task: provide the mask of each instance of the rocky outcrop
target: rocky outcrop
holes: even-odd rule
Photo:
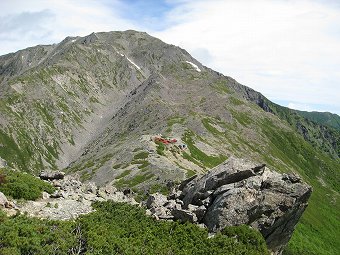
[[[3,168],[7,166],[7,162],[3,159],[0,157],[0,168]]]
[[[126,202],[132,204],[138,204],[131,195],[130,195],[118,190],[110,184],[103,187],[97,187],[93,182],[83,183],[73,176],[66,176],[61,179],[56,179],[49,181],[56,189],[55,193],[49,194],[45,192],[42,194],[42,198],[36,201],[28,201],[19,208],[22,213],[26,213],[30,216],[42,218],[46,218],[56,220],[64,220],[77,218],[80,215],[90,213],[93,209],[91,203],[97,201],[102,201],[111,200],[117,202]],[[45,177],[39,177],[44,179]]]
[[[0,193],[0,209],[2,210],[9,216],[15,215],[17,212],[18,207],[17,206],[15,202],[8,200],[6,196],[1,192]]]
[[[0,207],[6,207],[6,206],[8,203],[7,197],[1,192],[0,193]]]
[[[43,180],[59,180],[64,178],[65,174],[64,172],[58,171],[44,171],[40,173],[39,177]]]
[[[175,193],[169,196],[167,200],[159,195],[153,195],[153,199],[149,198],[147,205],[152,214],[161,219],[165,218],[176,219],[183,222],[187,221],[204,225],[212,232],[216,232],[228,226],[247,224],[259,230],[266,240],[268,248],[275,254],[280,254],[290,238],[299,219],[306,208],[308,199],[311,194],[311,187],[301,181],[298,176],[291,174],[281,174],[269,170],[265,165],[260,165],[235,158],[231,158],[208,173],[200,177],[195,177],[179,186]]]

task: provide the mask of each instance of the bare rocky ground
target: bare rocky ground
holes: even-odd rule
[[[52,194],[44,192],[42,198],[35,201],[27,201],[19,204],[11,203],[11,206],[4,206],[7,214],[12,215],[18,212],[25,214],[29,216],[54,220],[67,220],[76,218],[81,215],[89,213],[93,211],[91,204],[96,201],[104,201],[111,200],[117,202],[124,202],[136,205],[138,204],[133,197],[130,190],[123,191],[119,191],[111,185],[98,188],[93,182],[85,183],[80,182],[78,176],[63,176],[58,178],[58,180],[55,179],[55,173],[51,172],[52,174],[47,178],[52,185],[56,187],[56,191]]]

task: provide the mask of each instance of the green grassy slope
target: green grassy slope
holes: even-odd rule
[[[335,129],[340,130],[340,116],[339,116],[336,114],[331,113],[327,112],[313,112],[299,111],[295,111],[299,114],[310,120],[322,125],[324,125],[335,128]]]
[[[315,147],[330,155],[331,157],[336,158],[340,158],[340,131],[335,129],[336,128],[328,127],[323,125],[319,125],[318,122],[314,122],[303,116],[300,112],[283,107],[275,104],[269,101],[268,104],[271,109],[278,117],[287,122],[293,127],[303,136],[305,140]]]
[[[272,102],[262,95],[261,93],[257,92],[250,88],[242,85],[238,83],[230,77],[226,77],[228,81],[228,85],[244,98],[260,106],[264,111],[272,113],[278,116],[282,120],[287,122],[310,144],[334,158],[340,158],[340,131],[333,126],[335,125],[327,125],[330,123],[325,120],[332,120],[331,122],[334,124],[333,118],[337,123],[338,116],[333,114],[323,113],[308,113],[290,109],[279,105]]]

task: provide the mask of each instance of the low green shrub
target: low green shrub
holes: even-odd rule
[[[35,218],[29,218],[22,215],[11,218],[5,217],[0,210],[0,254],[5,255],[38,254],[36,255],[68,254],[72,254],[71,251],[76,249],[78,245],[78,237],[74,231],[76,228],[76,223],[71,221],[54,221],[42,220]]]
[[[41,255],[56,254],[60,255],[73,254],[95,255],[110,254],[139,255],[139,254],[158,255],[174,254],[179,255],[211,255],[228,254],[257,255],[268,254],[264,242],[254,230],[240,226],[232,230],[224,230],[225,235],[220,233],[208,239],[208,231],[190,223],[182,224],[178,222],[162,221],[157,221],[146,215],[144,209],[124,203],[116,203],[112,202],[96,202],[94,206],[96,211],[72,221],[52,221],[29,218],[22,215],[9,218],[0,213],[0,254],[30,254]],[[237,238],[232,234],[236,232]]]
[[[149,153],[150,152],[144,151],[140,152],[139,153],[135,155],[133,159],[135,160],[142,159],[146,159],[148,157]]]
[[[239,226],[232,226],[224,228],[221,232],[223,235],[234,238],[239,242],[243,244],[251,249],[255,247],[257,248],[258,254],[268,254],[266,244],[264,239],[260,232],[246,225],[241,225]]]
[[[0,175],[2,176],[2,180],[0,184],[0,191],[4,193],[7,196],[17,199],[35,200],[41,197],[43,191],[50,193],[54,192],[54,187],[48,183],[37,178],[29,174],[24,173],[10,170],[8,169],[0,169]]]
[[[165,152],[164,152],[166,148],[164,144],[161,142],[157,141],[155,142],[157,145],[157,149],[156,147],[157,154],[164,156],[165,156]]]

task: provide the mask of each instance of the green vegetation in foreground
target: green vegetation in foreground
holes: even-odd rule
[[[0,210],[0,254],[7,255],[32,254],[41,255],[56,254],[60,255],[73,254],[96,255],[103,254],[115,254],[136,255],[141,254],[156,255],[169,254],[184,255],[193,254],[197,255],[228,254],[259,255],[269,254],[266,248],[264,239],[259,232],[244,226],[224,230],[225,235],[219,234],[212,238],[208,238],[208,231],[192,224],[181,224],[177,222],[157,221],[145,215],[144,209],[121,203],[101,202],[94,204],[96,211],[72,221],[55,221],[41,220],[34,218],[28,218],[22,215],[8,218]]]
[[[50,193],[54,192],[54,187],[48,183],[41,180],[29,174],[19,172],[3,168],[4,169],[0,169],[0,191],[4,193],[5,195],[16,199],[35,200],[41,197],[43,191]]]

